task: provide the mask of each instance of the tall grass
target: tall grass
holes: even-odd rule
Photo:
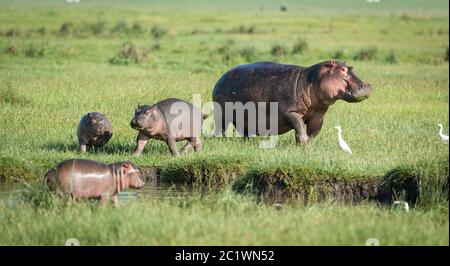
[[[121,204],[117,207],[86,202],[63,207],[43,208],[33,208],[28,205],[18,205],[14,208],[0,206],[0,225],[3,229],[0,238],[0,245],[64,245],[67,238],[77,238],[81,245],[348,245],[363,246],[368,238],[378,238],[381,245],[448,245],[448,209],[443,205],[436,206],[430,211],[415,209],[407,213],[403,209],[383,208],[370,204],[363,204],[355,206],[345,206],[326,203],[307,206],[297,205],[268,205],[256,203],[250,198],[224,192],[220,195],[208,196],[192,196],[180,199],[145,199]]]

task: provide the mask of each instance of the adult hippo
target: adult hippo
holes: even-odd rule
[[[237,130],[246,137],[253,135],[273,135],[282,134],[294,129],[297,143],[305,143],[320,132],[323,122],[324,116],[330,105],[341,99],[350,102],[359,102],[368,98],[371,92],[371,86],[361,81],[354,73],[351,67],[342,62],[331,60],[306,67],[265,62],[242,65],[232,68],[221,77],[214,87],[212,97],[214,104],[215,133],[217,137],[223,135],[229,123],[233,123]],[[270,126],[270,119],[271,113],[267,112],[270,101],[278,103],[277,111],[278,116],[272,114],[272,121],[277,121],[276,127]],[[253,103],[256,109],[256,116],[249,115],[248,109]],[[244,113],[237,113],[236,104],[244,105]],[[258,110],[258,103],[265,103],[267,110]],[[261,124],[266,128],[259,127],[255,130],[248,125]],[[227,116],[231,104],[233,107],[232,114]],[[236,125],[236,121],[243,121],[240,127]],[[264,119],[266,122],[257,121]]]

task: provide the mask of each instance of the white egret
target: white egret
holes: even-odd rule
[[[396,205],[403,204],[404,208],[406,212],[409,212],[409,204],[407,202],[403,201],[394,201],[394,206]]]
[[[444,143],[448,143],[449,141],[449,136],[443,134],[443,126],[442,124],[438,124],[439,128],[440,126],[439,135],[441,139]]]
[[[342,137],[342,130],[340,126],[336,126],[335,128],[338,129],[338,140],[339,144],[342,149],[343,150],[349,153],[350,154],[352,154],[352,152],[349,146],[344,140]]]

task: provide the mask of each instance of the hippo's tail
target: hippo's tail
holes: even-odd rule
[[[44,177],[43,184],[45,186],[48,188],[53,188],[56,183],[56,170],[53,168],[46,173]]]

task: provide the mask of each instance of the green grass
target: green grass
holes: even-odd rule
[[[429,206],[430,212],[421,211],[409,221],[412,227],[415,222],[429,221],[433,215],[443,217],[432,210],[436,204],[448,203],[448,146],[439,141],[437,123],[443,123],[447,134],[449,119],[448,62],[445,58],[448,50],[448,1],[384,1],[377,3],[347,0],[336,5],[321,1],[263,1],[216,1],[136,1],[125,2],[115,1],[84,1],[80,4],[69,4],[62,1],[0,1],[0,181],[39,180],[47,170],[61,160],[71,158],[86,158],[109,162],[131,159],[141,166],[157,166],[161,168],[163,180],[174,182],[192,181],[213,186],[235,183],[250,185],[254,178],[280,176],[289,181],[289,188],[295,191],[318,180],[333,178],[350,182],[372,178],[384,179],[395,169],[401,169],[401,174],[419,178],[423,204]],[[337,56],[354,67],[358,76],[373,86],[373,94],[367,101],[356,104],[338,102],[329,109],[321,134],[306,146],[295,146],[293,132],[281,136],[276,149],[259,149],[257,138],[245,143],[241,138],[224,140],[204,138],[204,152],[176,158],[171,157],[165,144],[153,140],[147,146],[142,157],[132,157],[136,132],[128,126],[137,103],[155,102],[167,97],[177,97],[192,101],[192,94],[200,94],[203,102],[211,101],[212,88],[222,73],[236,64],[266,60],[307,66]],[[90,111],[106,112],[113,126],[114,136],[103,150],[82,155],[77,152],[76,127],[82,115]],[[399,222],[404,216],[365,206],[338,208],[337,212],[350,218],[352,209],[357,213],[381,213],[372,226],[393,215]],[[133,60],[117,57],[127,42],[132,42],[146,56],[136,64]],[[319,233],[325,226],[317,229],[317,236],[305,237],[296,234],[270,243],[320,243]],[[154,210],[156,202],[148,206],[138,203],[130,208],[157,214],[169,213],[173,206],[166,202]],[[333,126],[342,125],[344,137],[355,153],[350,157],[340,150],[337,143],[337,133]],[[442,244],[442,237],[437,234],[435,238],[426,238],[391,240],[391,244],[419,243]],[[201,243],[202,238],[188,238],[197,229],[192,229],[185,239],[160,238],[161,243]],[[350,245],[363,238],[341,239],[337,237],[329,243]],[[108,220],[121,215],[108,210],[100,210],[106,227]],[[26,207],[17,214],[19,219],[47,214],[28,213]],[[265,243],[263,235],[249,235],[248,243]],[[229,235],[224,223],[221,234],[210,243],[218,243]],[[325,219],[333,207],[310,214]],[[68,215],[95,215],[90,211],[86,213],[75,207]],[[101,243],[129,243],[122,237],[117,237]],[[253,212],[255,221],[267,207],[262,206]],[[308,219],[299,211],[294,211],[287,216]],[[238,220],[238,214],[230,216],[228,226]],[[288,6],[288,12],[279,11],[280,4]],[[296,223],[290,229],[308,229]],[[44,243],[57,243],[56,234],[52,240],[46,239]],[[116,212],[133,215],[127,208]],[[273,47],[282,47],[284,52],[273,52]],[[177,215],[185,214],[181,208]],[[25,238],[21,243],[31,243]],[[34,229],[44,225],[37,223]]]
[[[26,205],[15,208],[0,206],[0,224],[3,229],[0,238],[0,245],[64,245],[67,238],[77,238],[81,245],[351,245],[362,246],[368,238],[378,238],[381,245],[448,245],[449,239],[448,206],[436,206],[431,210],[414,209],[407,214],[403,209],[381,208],[372,204],[350,205],[318,204],[310,206],[296,205],[284,205],[280,208],[276,205],[258,204],[246,197],[239,197],[234,194],[223,193],[219,195],[200,197],[193,196],[181,199],[165,199],[161,200],[149,199],[126,203],[116,208],[109,206],[98,207],[92,204],[81,203],[67,207],[40,208],[36,209]]]

